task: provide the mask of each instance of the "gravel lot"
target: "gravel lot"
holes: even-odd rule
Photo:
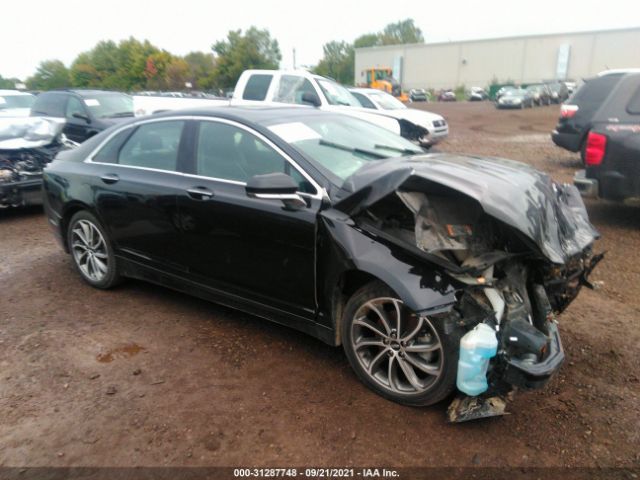
[[[446,403],[422,410],[392,404],[367,390],[350,370],[342,351],[283,327],[165,289],[131,280],[113,291],[98,291],[84,284],[54,240],[41,209],[0,212],[0,466],[129,466],[133,465],[344,466],[537,466],[640,467],[640,328],[640,216],[637,207],[592,202],[588,206],[593,222],[603,235],[596,249],[609,251],[591,279],[603,282],[597,291],[585,290],[559,320],[568,359],[560,373],[543,391],[518,395],[509,408],[511,416],[452,426],[445,422]],[[496,111],[489,102],[419,105],[442,114],[450,121],[452,135],[439,150],[498,156],[524,161],[552,174],[557,180],[569,181],[579,165],[579,156],[556,148],[548,137],[558,115],[558,106],[519,111]]]

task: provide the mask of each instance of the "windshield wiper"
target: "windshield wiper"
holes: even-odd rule
[[[380,144],[376,144],[375,143],[374,148],[379,149],[385,149],[401,153],[404,155],[411,155],[424,153],[424,152],[407,148],[403,148],[386,145]]]
[[[134,112],[130,111],[123,111],[125,112],[120,112],[107,115],[105,116],[109,118],[122,117],[127,117],[131,116],[132,117],[134,116]]]
[[[388,156],[377,152],[356,147],[352,147],[336,143],[322,139],[318,140],[320,145],[327,146],[345,151],[364,154],[374,158],[381,159],[389,158]]]

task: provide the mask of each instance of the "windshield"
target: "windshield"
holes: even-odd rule
[[[514,89],[506,92],[504,96],[506,97],[511,96],[524,96],[526,92],[523,90],[518,90]]]
[[[84,103],[91,112],[94,117],[103,118],[107,117],[134,116],[133,101],[131,97],[127,95],[118,93],[96,93],[84,97]]]
[[[360,107],[361,105],[355,97],[344,87],[332,81],[325,79],[319,79],[318,83],[329,104],[334,105],[340,105]]]
[[[399,136],[381,127],[356,118],[339,115],[306,116],[293,122],[270,125],[269,129],[313,161],[319,169],[327,173],[334,183],[341,186],[347,178],[367,163],[386,158],[424,153],[419,147]]]
[[[0,96],[0,110],[4,109],[25,108],[31,108],[35,100],[35,96],[31,95],[7,95],[5,96]]]
[[[375,92],[373,93],[369,93],[369,97],[376,102],[385,110],[390,110],[403,109],[407,108],[404,104],[392,96],[383,92]]]

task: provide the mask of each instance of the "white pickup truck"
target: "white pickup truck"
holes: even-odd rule
[[[230,105],[287,105],[314,106],[323,110],[338,112],[368,121],[376,124],[416,142],[423,134],[421,127],[412,123],[395,118],[382,112],[376,112],[363,108],[356,98],[343,86],[330,79],[301,70],[284,71],[274,70],[246,70],[241,75],[236,85]]]

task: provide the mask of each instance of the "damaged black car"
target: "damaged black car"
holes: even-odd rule
[[[174,112],[135,120],[100,133],[76,149],[60,153],[44,172],[45,206],[52,228],[84,281],[95,287],[107,289],[129,276],[190,293],[301,330],[335,346],[342,346],[355,373],[367,386],[385,398],[407,405],[427,406],[459,393],[449,410],[450,421],[460,421],[501,414],[512,390],[541,388],[560,367],[564,358],[556,317],[575,299],[600,257],[591,251],[598,234],[590,223],[578,191],[571,185],[556,184],[546,175],[526,165],[502,159],[444,154],[427,154],[407,140],[359,119],[305,108],[255,108],[227,107]]]
[[[59,119],[34,117],[6,117],[0,119],[0,208],[17,207],[42,204],[42,170],[45,165],[52,161],[57,153],[65,149],[74,148],[77,144],[68,140],[62,133],[65,122]]]

